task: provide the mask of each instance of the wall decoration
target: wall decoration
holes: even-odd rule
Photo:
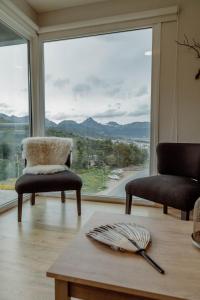
[[[193,38],[190,42],[189,39],[186,34],[185,36],[184,34],[184,38],[183,42],[176,41],[176,42],[178,45],[188,47],[188,48],[193,50],[196,54],[198,59],[199,58],[200,60],[200,42],[198,42],[194,39]],[[200,68],[195,76],[195,79],[199,79],[200,77]]]

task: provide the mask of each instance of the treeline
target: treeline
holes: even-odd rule
[[[22,171],[24,167],[24,161],[22,160],[21,153],[21,143],[15,141],[11,142],[4,142],[0,144],[0,181],[5,180],[9,178],[16,178],[22,174]]]
[[[75,136],[71,134],[65,132],[52,129],[47,130],[47,135],[51,136],[51,135],[63,137],[69,137],[73,138],[74,142],[73,161],[73,168],[78,170],[90,168],[91,166],[95,166],[99,167],[104,166],[108,166],[112,168],[121,168],[126,167],[132,165],[142,165],[147,161],[148,157],[148,153],[147,149],[141,148],[134,144],[128,144],[124,142],[115,142],[110,139],[96,139],[80,137]]]
[[[98,139],[86,138],[64,131],[51,128],[47,130],[46,135],[53,136],[68,137],[73,138],[74,143],[73,160],[72,168],[76,170],[87,169],[91,167],[103,167],[107,166],[111,168],[121,168],[133,165],[141,165],[145,163],[148,157],[148,150],[139,148],[136,144],[128,144],[124,142],[114,142],[110,139]],[[25,164],[21,158],[21,140],[26,136],[28,136],[28,128],[24,128],[24,130],[6,130],[0,131],[0,136],[1,140],[0,147],[0,180],[5,180],[8,178],[16,178],[21,174]]]
[[[3,181],[8,179],[9,178],[16,178],[23,173],[22,172],[22,171],[24,167],[24,162],[21,157],[21,143],[22,139],[29,135],[29,127],[26,125],[17,124],[13,125],[15,127],[5,127],[0,126],[0,142],[1,140],[0,147],[0,180]]]

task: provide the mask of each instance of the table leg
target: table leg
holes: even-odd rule
[[[55,300],[69,300],[72,298],[70,297],[69,296],[69,287],[68,282],[57,280],[55,280]]]

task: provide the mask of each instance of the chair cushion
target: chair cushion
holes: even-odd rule
[[[200,184],[196,181],[192,179],[186,177],[182,177],[170,175],[160,175],[156,176],[152,176],[143,178],[139,178],[131,181],[127,183],[125,188],[127,193],[136,196],[152,201],[163,204],[166,204],[172,207],[183,210],[189,210],[193,209],[195,202],[200,195]]]
[[[26,193],[47,192],[55,191],[74,190],[80,190],[82,186],[82,181],[80,177],[74,173],[68,170],[62,172],[51,174],[45,174],[40,175],[30,174],[25,174],[18,178],[16,182],[15,188],[17,192],[17,193],[21,194]]]

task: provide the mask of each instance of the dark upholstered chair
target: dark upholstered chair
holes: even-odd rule
[[[127,183],[125,188],[126,192],[126,213],[131,214],[132,195],[155,202],[163,204],[163,212],[167,215],[168,206],[170,206],[181,210],[181,220],[189,220],[189,215],[194,206],[195,202],[200,195],[200,144],[180,143],[160,143],[157,147],[158,171],[159,175],[135,179]]]
[[[15,188],[18,195],[18,222],[21,222],[22,214],[23,194],[31,194],[31,204],[35,206],[35,193],[46,192],[61,191],[61,200],[63,204],[65,201],[65,191],[70,190],[75,190],[76,192],[77,204],[77,208],[78,216],[82,215],[81,214],[81,195],[82,181],[80,177],[68,169],[66,170],[55,173],[49,174],[25,174],[18,178],[16,182]],[[70,167],[71,161],[71,151],[67,158],[65,165]]]

